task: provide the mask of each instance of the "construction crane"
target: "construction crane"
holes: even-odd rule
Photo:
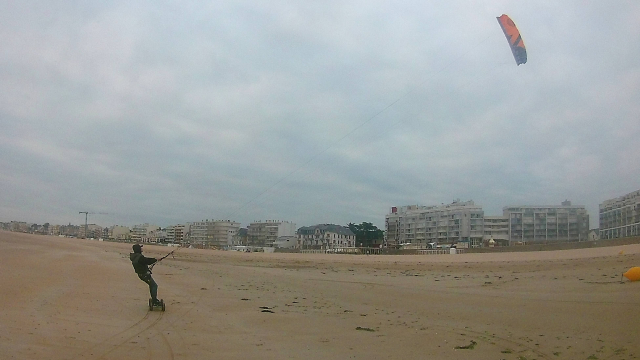
[[[84,211],[80,211],[79,214],[85,214],[85,223],[84,234],[84,238],[86,239],[88,231],[88,225],[87,221],[88,219],[88,215],[90,214],[109,215],[106,213],[96,213]]]

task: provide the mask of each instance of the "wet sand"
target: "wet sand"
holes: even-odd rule
[[[640,245],[543,252],[442,255],[383,256],[246,253],[181,249],[154,268],[154,277],[160,286],[159,293],[168,306],[165,312],[147,310],[148,288],[135,274],[129,260],[130,244],[125,244],[0,232],[0,359],[426,359],[640,359],[640,282],[621,281],[621,273],[633,266],[640,266]],[[144,255],[160,257],[171,250],[165,247],[146,245]]]

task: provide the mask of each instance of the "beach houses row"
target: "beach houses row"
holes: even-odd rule
[[[164,229],[148,223],[133,226],[132,228],[117,226],[101,229],[103,238],[118,241],[123,241],[135,243],[173,243],[192,246],[200,248],[226,248],[237,246],[290,248],[319,249],[326,249],[355,246],[355,236],[348,227],[332,224],[320,224],[297,229],[293,222],[276,220],[257,221],[250,223],[247,228],[241,228],[240,223],[229,220],[207,220],[170,226]],[[89,237],[99,237],[93,230],[94,226],[88,226],[89,232]],[[82,230],[76,228],[76,233],[82,235]]]

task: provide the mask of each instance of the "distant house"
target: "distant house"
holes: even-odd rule
[[[355,247],[356,236],[348,227],[332,224],[319,224],[314,226],[302,227],[297,230],[297,247],[303,249],[328,249],[350,247]]]

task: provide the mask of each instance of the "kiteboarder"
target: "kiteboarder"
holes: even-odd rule
[[[156,306],[160,306],[162,305],[161,301],[157,299],[157,292],[158,286],[152,277],[149,266],[157,262],[157,258],[145,257],[142,253],[142,249],[143,245],[136,244],[132,246],[133,253],[130,253],[130,259],[135,271],[140,279],[149,285],[149,287],[151,298],[151,305]]]

